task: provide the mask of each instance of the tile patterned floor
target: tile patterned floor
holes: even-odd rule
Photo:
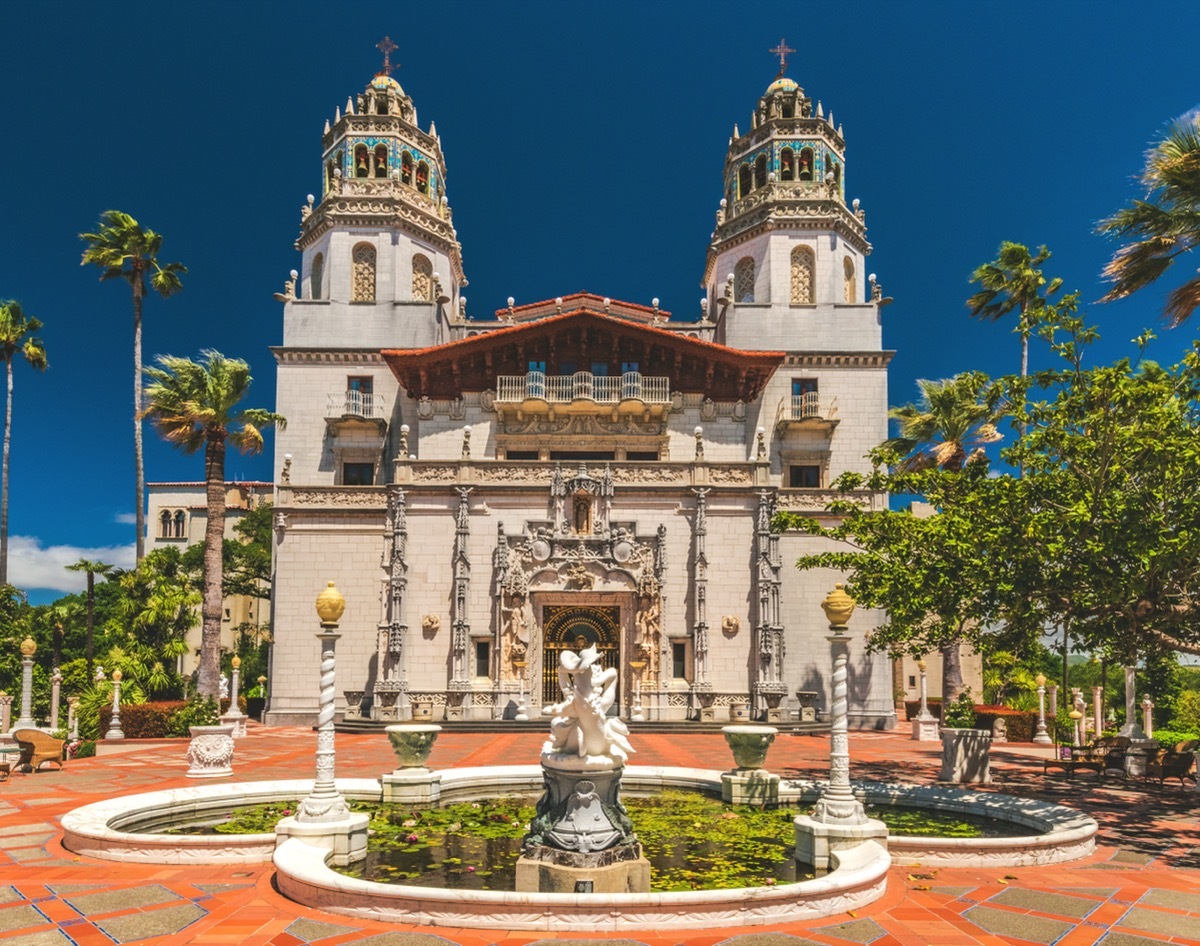
[[[703,931],[626,930],[607,938],[549,937],[540,933],[421,928],[346,919],[295,905],[274,891],[269,865],[197,866],[124,865],[75,856],[60,845],[59,821],[63,813],[101,797],[188,785],[181,746],[158,747],[129,755],[72,761],[64,771],[15,776],[0,785],[0,938],[5,946],[99,946],[140,942],[234,946],[341,946],[344,942],[373,946],[541,946],[568,939],[574,946],[843,946],[962,946],[1035,943],[1062,946],[1151,946],[1155,944],[1200,944],[1200,793],[1179,786],[1151,787],[1142,784],[1042,777],[1039,759],[1047,750],[1025,744],[993,749],[994,789],[1084,808],[1101,822],[1100,848],[1088,859],[1047,868],[998,870],[894,868],[885,897],[865,909],[803,925]],[[901,732],[851,735],[854,778],[931,782],[938,768],[938,745],[914,743]],[[238,744],[234,778],[284,778],[312,770],[315,734],[306,730],[256,727]],[[435,768],[537,759],[542,734],[442,734],[430,761]],[[638,763],[723,769],[729,765],[728,749],[718,734],[640,734],[634,734]],[[787,775],[821,776],[828,749],[827,737],[780,735],[768,758],[773,769]],[[338,735],[338,775],[374,777],[395,765],[383,736]]]

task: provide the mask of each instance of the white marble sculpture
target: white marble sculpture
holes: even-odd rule
[[[618,673],[615,668],[603,669],[598,663],[600,655],[593,644],[577,653],[567,650],[561,651],[558,678],[564,697],[562,702],[545,707],[543,713],[552,716],[550,739],[543,745],[542,761],[552,758],[558,767],[574,767],[583,768],[595,765],[623,764],[634,751],[628,740],[628,727],[618,718],[607,715],[615,700]]]

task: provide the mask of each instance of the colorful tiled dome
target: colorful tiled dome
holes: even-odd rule
[[[791,79],[786,77],[779,77],[766,89],[766,94],[769,95],[779,91],[793,92],[799,89],[798,83]]]
[[[382,91],[390,88],[392,90],[401,95],[405,94],[399,83],[388,75],[376,75],[371,81],[370,85],[375,89]]]

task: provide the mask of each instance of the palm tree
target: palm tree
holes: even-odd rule
[[[1031,257],[1029,249],[1024,245],[1005,241],[1001,245],[996,259],[977,268],[972,274],[970,282],[980,284],[981,290],[970,297],[966,303],[972,316],[988,320],[998,320],[1017,310],[1018,322],[1016,329],[1021,339],[1021,378],[1028,375],[1029,339],[1037,323],[1036,315],[1046,305],[1047,299],[1062,288],[1062,280],[1057,278],[1047,281],[1040,268],[1052,255],[1046,246],[1040,247],[1037,255]]]
[[[974,456],[981,455],[984,445],[999,441],[1002,437],[995,425],[1002,413],[996,405],[998,395],[985,375],[977,372],[967,372],[942,381],[917,380],[921,394],[919,402],[889,409],[889,417],[898,421],[899,434],[884,444],[904,457],[897,466],[902,470],[913,471],[937,466],[943,470],[958,471]]]
[[[122,277],[131,284],[134,320],[134,405],[136,559],[140,561],[144,555],[145,529],[145,488],[141,416],[142,406],[142,305],[148,277],[151,288],[166,298],[182,289],[181,276],[188,271],[181,263],[160,264],[157,258],[163,237],[152,230],[143,228],[133,217],[120,211],[110,210],[103,212],[97,232],[79,234],[89,244],[82,256],[82,265],[92,264],[102,268],[101,281]]]
[[[222,563],[225,511],[225,458],[227,442],[245,453],[257,453],[263,448],[262,426],[286,425],[283,416],[261,409],[236,407],[246,394],[252,379],[248,364],[208,349],[201,353],[201,362],[173,356],[158,356],[159,367],[145,370],[152,383],[146,391],[147,404],[141,415],[150,419],[164,439],[191,454],[204,447],[207,496],[201,650],[197,690],[200,694],[216,698],[219,692],[223,568]]]
[[[42,322],[31,316],[26,316],[18,302],[11,300],[0,302],[0,351],[5,365],[7,389],[2,461],[0,461],[0,584],[7,584],[9,483],[9,466],[12,420],[13,392],[13,360],[18,354],[37,370],[45,370],[48,363],[43,342],[33,334],[42,328]]]
[[[87,619],[86,664],[87,680],[91,681],[93,676],[94,646],[94,616],[95,594],[95,575],[106,576],[113,570],[113,566],[105,563],[82,558],[75,563],[65,567],[70,571],[84,571],[87,575],[87,595],[86,599]]]
[[[1102,273],[1113,285],[1102,301],[1121,299],[1154,282],[1168,270],[1179,256],[1200,246],[1200,112],[1199,108],[1173,122],[1162,140],[1149,151],[1141,179],[1146,189],[1146,200],[1136,200],[1099,224],[1098,231],[1132,240],[1116,252]],[[1173,327],[1187,320],[1200,304],[1200,278],[1198,274],[1168,293],[1164,315]]]

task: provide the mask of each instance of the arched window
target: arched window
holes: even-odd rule
[[[839,195],[841,192],[841,166],[835,162],[831,162],[831,167],[835,189]]]
[[[413,164],[411,154],[407,151],[403,151],[401,161],[401,180],[403,184],[411,186],[412,182]]]
[[[326,190],[328,191],[332,189],[335,176],[335,163],[332,159],[327,162],[326,171]]]
[[[429,169],[428,164],[424,161],[418,162],[416,173],[416,187],[420,193],[427,194],[429,189]]]
[[[388,115],[388,99],[386,94],[381,94],[376,100],[376,115]]]
[[[320,299],[322,296],[322,290],[324,259],[323,254],[317,253],[314,257],[312,263],[310,279],[310,291],[309,295],[310,299]]]
[[[767,182],[767,160],[765,155],[759,155],[755,162],[754,169],[754,185],[756,189],[765,186]]]
[[[185,514],[183,510],[177,510],[174,515],[173,528],[173,538],[185,538]]]
[[[786,148],[781,151],[780,158],[780,181],[791,181],[795,180],[795,156],[791,148]]]
[[[160,515],[160,530],[159,534],[161,538],[170,538],[172,534],[171,521],[171,514],[168,510],[163,510]]]
[[[738,198],[744,197],[750,192],[751,188],[752,173],[749,164],[743,164],[739,167],[738,176]]]
[[[352,275],[351,302],[374,302],[376,290],[376,249],[371,243],[359,243],[352,250]]]
[[[800,245],[793,249],[790,259],[790,298],[791,304],[812,304],[814,300],[814,284],[815,262],[813,250],[809,246]]]
[[[388,173],[388,150],[387,146],[383,144],[378,144],[374,151],[374,176],[377,178],[386,178]]]
[[[412,296],[414,301],[433,302],[432,262],[427,257],[421,254],[415,254],[412,260]]]
[[[368,148],[364,145],[359,145],[355,147],[354,156],[354,173],[356,178],[365,178],[369,176]]]
[[[800,153],[799,168],[799,174],[798,179],[801,181],[808,181],[810,182],[814,180],[814,153],[812,148],[803,148]]]
[[[846,303],[855,303],[858,301],[857,296],[857,292],[855,268],[853,260],[849,257],[845,257],[843,263],[844,285],[844,295]]]
[[[791,102],[783,104],[782,109],[782,117],[786,119],[794,118],[794,106]]]
[[[735,265],[734,296],[735,302],[742,303],[751,303],[755,301],[755,263],[751,257],[745,257]]]

